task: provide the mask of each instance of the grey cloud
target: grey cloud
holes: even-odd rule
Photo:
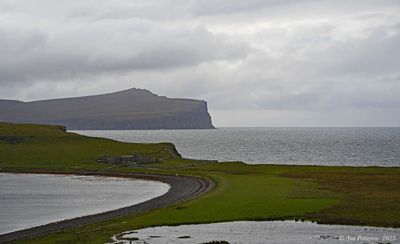
[[[366,74],[387,73],[399,71],[400,55],[396,55],[400,52],[400,25],[395,25],[395,26],[385,29],[380,28],[376,30],[372,30],[368,37],[362,40],[352,42],[337,46],[330,51],[329,56],[332,61],[329,73],[356,73],[366,75]]]
[[[277,114],[287,120],[300,121],[309,115],[316,121],[323,121],[342,115],[344,121],[356,122],[349,111],[364,115],[364,123],[368,124],[368,116],[382,115],[387,124],[398,124],[398,118],[390,115],[400,107],[400,43],[400,4],[393,0],[362,0],[346,1],[328,0],[238,1],[184,0],[84,1],[60,0],[56,2],[48,0],[30,1],[0,1],[0,97],[21,99],[40,99],[52,97],[83,95],[119,90],[134,86],[149,89],[154,92],[172,97],[187,97],[207,100],[211,111],[239,111],[245,115],[249,111],[268,111],[271,116]],[[378,121],[371,118],[372,124],[379,125]],[[267,116],[253,123],[261,123]]]
[[[89,9],[87,8],[83,10],[83,13],[93,21],[108,20],[135,19],[142,19],[163,21],[170,20],[189,19],[193,16],[190,10],[190,1],[174,0],[165,0],[161,1],[155,0],[149,0],[147,1],[136,1],[122,2],[121,4],[117,4],[107,5],[107,7],[98,9],[94,15],[93,13],[93,9]],[[76,14],[81,15],[82,9],[75,11]]]
[[[249,0],[245,1],[239,0],[220,1],[208,0],[203,0],[201,1],[193,1],[192,6],[192,10],[195,15],[219,15],[237,13],[249,12],[259,10],[270,7],[279,6],[283,6],[291,4],[296,4],[308,1],[309,0]]]
[[[247,46],[243,43],[227,41],[223,36],[213,34],[202,28],[175,27],[177,28],[160,27],[139,20],[139,23],[126,24],[121,27],[116,25],[106,26],[100,23],[96,23],[79,30],[70,30],[52,35],[37,31],[25,30],[17,30],[0,31],[3,37],[0,41],[0,64],[0,83],[15,82],[27,80],[48,79],[71,79],[71,75],[83,75],[108,72],[124,72],[138,70],[168,69],[196,65],[203,62],[215,60],[225,60],[243,58],[249,50]]]

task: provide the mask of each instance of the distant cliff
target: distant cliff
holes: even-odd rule
[[[133,88],[128,90],[113,93],[91,96],[24,102],[13,100],[0,100],[0,121],[9,122],[55,124],[64,125],[69,129],[138,129],[209,129],[214,128],[212,124],[210,116],[207,109],[207,103],[204,101],[188,99],[173,99],[156,95],[147,90]]]

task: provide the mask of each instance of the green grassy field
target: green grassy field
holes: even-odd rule
[[[2,171],[65,171],[78,173],[85,170],[123,172],[144,171],[154,173],[165,173],[200,176],[212,179],[216,185],[213,190],[195,199],[172,206],[133,216],[127,216],[78,228],[74,228],[34,239],[20,241],[25,243],[105,243],[112,236],[125,231],[144,227],[160,225],[176,225],[186,223],[205,223],[238,220],[279,220],[286,219],[311,220],[324,223],[349,224],[400,227],[400,168],[291,166],[275,165],[249,165],[242,163],[216,163],[208,161],[187,160],[177,157],[172,144],[141,144],[123,143],[101,138],[92,138],[63,132],[62,128],[54,126],[0,124],[0,167]],[[95,162],[100,157],[106,155],[124,155],[133,153],[147,154],[159,158],[160,162],[142,165],[138,167],[119,167]]]
[[[97,159],[104,155],[113,156],[117,156],[137,153],[154,156],[163,160],[171,159],[177,157],[171,151],[174,147],[171,143],[149,144],[124,143],[102,138],[87,137],[71,133],[66,133],[61,126],[25,125],[20,125],[4,123],[0,123],[0,167],[4,169],[19,169],[23,170],[36,169],[69,170],[81,170],[85,169],[94,170],[105,170],[113,168],[109,165],[97,163]]]

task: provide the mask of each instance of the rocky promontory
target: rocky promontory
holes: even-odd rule
[[[126,130],[131,129],[136,130],[159,129],[209,129],[214,128],[212,124],[210,115],[207,109],[207,103],[201,100],[169,98],[154,94],[147,90],[133,88],[127,90],[106,94],[89,96],[46,100],[27,102],[12,100],[0,100],[0,121],[8,122],[25,123],[57,124],[66,126],[69,130],[78,129],[99,129],[114,130],[112,129]]]

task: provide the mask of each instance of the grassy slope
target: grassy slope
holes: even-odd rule
[[[123,231],[155,225],[171,225],[185,223],[200,223],[237,220],[308,219],[326,223],[356,224],[380,226],[400,226],[400,168],[364,168],[268,165],[248,165],[241,163],[213,163],[205,161],[184,160],[174,157],[170,144],[127,144],[99,138],[91,138],[64,132],[57,127],[0,124],[0,136],[22,136],[23,140],[15,144],[0,141],[0,169],[16,171],[37,169],[42,170],[72,170],[77,172],[92,169],[106,171],[141,171],[206,176],[216,181],[216,188],[211,192],[191,201],[136,216],[128,216],[109,221],[71,229],[29,241],[35,243],[80,243],[104,243],[112,236]],[[111,167],[94,162],[102,155],[121,155],[133,152],[152,154],[165,160],[162,162],[139,169]]]
[[[95,163],[98,158],[105,155],[121,155],[137,153],[154,155],[159,158],[166,159],[175,157],[170,152],[174,146],[168,143],[148,144],[124,143],[102,138],[98,138],[86,137],[72,133],[64,133],[63,127],[57,126],[29,125],[20,125],[4,123],[0,123],[0,168],[7,169],[41,169],[64,170],[77,170],[84,169],[101,170],[110,169],[109,165]],[[16,143],[12,143],[13,138]]]

